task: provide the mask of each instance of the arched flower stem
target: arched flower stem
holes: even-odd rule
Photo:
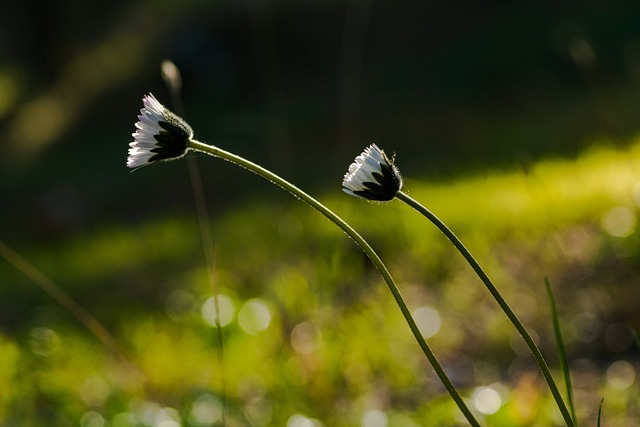
[[[449,239],[469,264],[481,280],[525,341],[538,365],[548,385],[567,426],[572,427],[576,426],[567,408],[545,360],[540,350],[525,327],[516,315],[487,275],[469,251],[455,234],[449,229],[447,225],[428,209],[402,191],[398,191],[395,196],[410,206],[426,217],[430,221]]]
[[[413,334],[426,357],[449,393],[470,424],[475,427],[479,427],[480,425],[464,402],[455,388],[419,330],[398,288],[384,263],[363,237],[337,215],[321,203],[296,186],[268,170],[239,156],[214,146],[190,139],[187,144],[188,148],[223,159],[248,170],[270,181],[304,202],[319,212],[343,230],[365,253],[383,277]]]

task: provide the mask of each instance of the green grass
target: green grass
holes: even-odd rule
[[[424,359],[383,282],[355,245],[325,218],[294,200],[282,206],[265,199],[246,202],[212,221],[217,286],[233,305],[233,321],[224,328],[224,366],[216,358],[220,347],[215,330],[203,320],[202,307],[213,291],[204,264],[197,224],[194,218],[164,218],[133,226],[114,226],[44,247],[32,248],[24,255],[106,325],[146,375],[137,377],[131,367],[106,351],[95,338],[26,279],[5,265],[1,265],[3,312],[16,313],[13,327],[0,335],[0,425],[79,425],[97,425],[101,417],[113,426],[158,425],[164,418],[179,417],[183,425],[210,425],[221,405],[220,393],[227,393],[227,425],[284,425],[295,414],[321,421],[326,426],[359,426],[365,412],[382,410],[392,426],[441,426],[461,424],[460,415]],[[517,314],[536,336],[559,381],[561,376],[543,277],[552,281],[573,381],[576,410],[581,425],[595,425],[602,395],[607,423],[622,426],[639,419],[637,382],[617,381],[611,363],[621,360],[638,373],[637,353],[622,333],[610,333],[612,325],[638,328],[638,235],[634,225],[639,208],[640,144],[623,151],[600,145],[572,160],[548,160],[523,171],[507,171],[437,183],[411,177],[418,174],[405,170],[408,191],[448,224],[482,264]],[[496,413],[477,415],[491,426],[558,425],[553,402],[529,354],[473,272],[431,224],[401,203],[378,205],[351,198],[339,192],[339,178],[335,190],[320,199],[364,235],[384,259],[413,310],[422,307],[435,308],[441,321],[440,331],[428,341],[471,406],[482,407],[482,402],[473,400],[481,386],[496,391],[501,403]],[[267,324],[256,309],[266,309],[270,316]],[[201,167],[215,167],[216,159],[208,159]],[[402,171],[402,152],[397,157]]]

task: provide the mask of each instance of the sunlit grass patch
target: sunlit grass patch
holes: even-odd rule
[[[264,201],[249,201],[212,220],[215,261],[213,280],[205,269],[196,222],[190,218],[155,219],[139,225],[116,225],[32,251],[29,258],[105,322],[148,376],[148,386],[128,380],[101,346],[68,317],[25,305],[14,332],[0,336],[0,380],[10,386],[0,392],[0,423],[23,417],[37,424],[58,408],[67,419],[99,419],[130,425],[155,425],[145,417],[152,413],[160,420],[174,420],[176,410],[183,425],[209,425],[220,418],[221,393],[227,395],[232,419],[244,425],[285,425],[289,421],[321,420],[325,425],[363,425],[385,420],[392,425],[456,425],[456,411],[419,352],[381,280],[353,243],[319,214],[295,203],[274,204]],[[587,151],[573,160],[546,160],[529,168],[424,184],[405,175],[408,191],[441,217],[479,257],[517,313],[530,326],[555,368],[552,334],[542,277],[552,276],[575,384],[578,418],[593,421],[601,394],[605,396],[604,419],[621,425],[640,416],[636,409],[638,364],[632,355],[627,323],[637,321],[638,293],[634,290],[639,276],[636,219],[640,201],[640,145],[623,150],[604,146]],[[431,225],[398,203],[377,206],[348,198],[336,190],[321,199],[364,234],[387,263],[446,368],[487,425],[555,425],[553,408],[529,356],[470,270]],[[220,348],[215,331],[214,291],[223,297],[224,369],[216,359]],[[22,278],[19,291],[5,286],[3,295],[28,295],[18,301],[50,301]]]
[[[586,152],[573,161],[549,160],[540,162],[527,171],[523,170],[470,178],[455,182],[438,185],[422,185],[411,182],[407,185],[411,193],[427,204],[450,224],[453,229],[457,226],[481,228],[486,232],[508,229],[533,231],[537,229],[545,231],[578,222],[599,220],[601,215],[613,206],[622,205],[633,208],[636,202],[634,198],[636,187],[640,180],[640,149],[636,146],[629,150],[619,150],[596,148]]]

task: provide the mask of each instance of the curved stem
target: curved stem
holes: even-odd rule
[[[419,345],[441,381],[457,405],[471,425],[475,427],[480,426],[462,399],[439,363],[417,326],[398,288],[386,267],[380,258],[367,242],[347,223],[321,203],[294,185],[268,170],[256,164],[234,154],[213,146],[192,140],[188,144],[189,148],[198,151],[229,161],[254,173],[277,185],[315,209],[339,227],[354,240],[357,245],[362,249],[383,277]]]
[[[540,350],[525,327],[502,296],[498,290],[484,271],[469,251],[459,239],[438,217],[417,201],[409,196],[405,193],[398,191],[395,196],[415,209],[422,214],[434,224],[454,245],[473,269],[523,338],[534,357],[548,385],[567,426],[574,427],[575,425],[553,378],[546,362]]]

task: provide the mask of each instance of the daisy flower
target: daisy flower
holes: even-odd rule
[[[129,144],[127,167],[132,168],[137,168],[160,161],[177,159],[185,155],[189,141],[193,139],[193,131],[187,123],[164,106],[151,94],[143,96],[143,106],[138,117],[138,121],[135,125],[136,131],[132,134],[134,141]]]
[[[393,160],[388,158],[385,153],[373,143],[362,152],[349,167],[348,171],[345,175],[342,183],[343,191],[350,195],[376,201],[391,201],[404,184],[398,168],[394,165]]]

